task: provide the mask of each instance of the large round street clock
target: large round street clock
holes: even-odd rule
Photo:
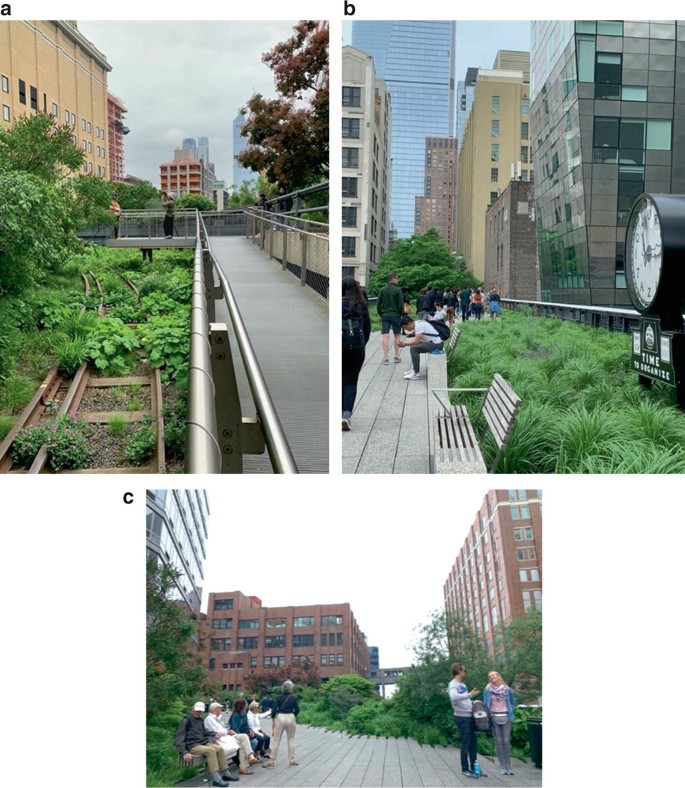
[[[641,314],[659,316],[664,330],[678,330],[683,328],[682,314],[685,296],[685,195],[676,195],[643,193],[636,199],[630,214],[626,233],[625,252],[626,276],[628,292],[633,305]]]
[[[643,193],[635,200],[630,213],[625,238],[625,265],[628,294],[635,309],[642,315],[639,328],[633,334],[632,367],[639,375],[642,383],[649,386],[655,379],[676,387],[678,407],[685,409],[685,328],[683,317],[685,302],[685,195],[655,194]]]

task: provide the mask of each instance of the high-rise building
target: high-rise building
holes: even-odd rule
[[[377,78],[383,79],[392,98],[392,138],[391,155],[393,168],[390,221],[397,231],[398,237],[410,237],[414,231],[415,197],[423,193],[423,171],[425,139],[430,136],[455,136],[455,53],[456,23],[452,21],[354,21],[352,25],[352,46],[373,57]]]
[[[119,98],[108,92],[107,97],[108,120],[109,162],[110,182],[121,182],[125,180],[124,147],[124,136],[129,133],[129,129],[124,122],[124,116],[127,112],[127,108]],[[104,141],[96,146],[98,158],[105,158],[105,146]]]
[[[186,151],[190,151],[190,159],[198,159],[198,150],[196,140],[195,138],[185,138],[182,142],[181,148]]]
[[[188,194],[200,194],[212,199],[213,191],[214,177],[204,160],[197,158],[194,151],[190,148],[175,149],[173,160],[160,163],[160,190],[173,192],[177,198]]]
[[[209,515],[209,506],[206,492],[199,490],[148,490],[146,501],[147,556],[179,571],[176,599],[185,603],[192,612],[200,612],[202,594],[203,568],[205,557],[205,542],[207,538],[207,522]]]
[[[235,157],[248,146],[247,138],[241,136],[241,132],[245,121],[245,116],[239,112],[233,120],[232,129],[233,155],[232,186],[235,191],[239,190],[243,182],[250,180],[256,180],[258,174],[240,165]]]
[[[200,659],[209,671],[210,677],[218,681],[225,690],[242,690],[250,673],[295,662],[309,661],[316,666],[323,680],[342,674],[351,673],[367,676],[369,672],[369,651],[365,636],[358,625],[348,603],[277,607],[263,607],[260,598],[237,592],[209,593],[207,614],[200,623],[201,643]]]
[[[478,279],[484,280],[485,213],[488,207],[493,204],[513,177],[528,181],[533,179],[530,150],[529,107],[529,84],[525,79],[524,71],[478,69],[473,102],[466,124],[458,163],[457,238],[457,251],[464,256],[468,267]]]
[[[415,197],[415,233],[423,233],[430,228],[435,228],[452,252],[456,251],[456,209],[457,187],[457,142],[455,137],[426,137],[425,145],[424,195]]]
[[[365,286],[389,244],[389,227],[391,175],[390,149],[392,112],[391,101],[384,81],[376,78],[373,59],[365,53],[350,46],[344,46],[342,58],[342,276],[352,276]]]
[[[542,609],[542,503],[540,490],[492,490],[487,493],[443,587],[446,612],[460,615],[483,639],[489,653],[494,655],[498,649],[495,635],[497,625],[525,612],[532,607]]]
[[[106,58],[78,29],[74,21],[23,21],[3,21],[0,26],[0,123],[10,124],[22,116],[30,116],[39,112],[50,113],[58,122],[72,126],[76,145],[84,152],[83,173],[109,178],[107,75],[111,68]]]
[[[629,306],[624,274],[624,240],[628,215],[634,199],[642,192],[685,193],[685,21],[585,21],[538,21],[532,23],[531,116],[541,290],[542,300],[581,304]]]

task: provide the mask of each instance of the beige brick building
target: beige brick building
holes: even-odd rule
[[[41,112],[50,113],[61,123],[67,123],[73,127],[75,143],[86,153],[82,172],[105,178],[109,178],[108,136],[107,75],[111,68],[106,59],[78,30],[74,21],[14,21],[0,23],[0,122],[8,126],[21,116]]]

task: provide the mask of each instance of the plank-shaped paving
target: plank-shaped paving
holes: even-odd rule
[[[240,777],[241,784],[253,788],[303,788],[307,787],[346,788],[364,788],[374,786],[426,788],[430,786],[449,788],[473,784],[474,780],[461,776],[459,748],[422,745],[411,739],[353,736],[343,732],[334,732],[299,724],[296,736],[296,758],[299,766],[288,766],[286,737],[281,742],[278,758],[274,768],[266,769],[256,766],[253,775]],[[479,755],[479,762],[488,779],[485,785],[491,788],[539,788],[542,784],[542,771],[530,763],[513,760],[514,776],[500,775],[496,761],[489,757]],[[189,788],[209,785],[205,777],[182,783]]]

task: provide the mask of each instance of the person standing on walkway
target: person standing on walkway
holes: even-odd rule
[[[165,195],[165,200],[162,204],[165,210],[164,227],[164,234],[166,239],[173,238],[174,230],[175,206],[176,208],[175,195],[171,192],[167,192]]]
[[[442,349],[443,341],[432,325],[427,321],[415,321],[410,315],[405,315],[402,319],[402,327],[406,329],[407,333],[414,333],[414,338],[399,341],[400,347],[411,346],[411,351],[412,369],[403,375],[406,380],[417,380],[421,378],[420,371],[420,354]]]
[[[514,715],[515,698],[511,688],[507,686],[498,672],[490,671],[488,675],[489,682],[484,691],[483,698],[485,704],[490,711],[492,720],[492,727],[501,774],[514,775],[511,764],[510,742],[511,732]]]
[[[491,320],[497,320],[501,312],[501,298],[496,288],[492,288],[490,295],[490,308]]]
[[[453,710],[455,722],[459,731],[461,740],[460,747],[462,774],[467,777],[476,778],[474,771],[474,766],[477,758],[476,747],[477,742],[476,737],[475,725],[472,713],[472,698],[480,692],[474,689],[469,692],[464,681],[466,670],[463,664],[455,662],[452,666],[452,679],[448,686],[448,692]]]
[[[114,239],[118,239],[120,226],[121,208],[119,202],[118,204],[117,195],[114,195],[112,200],[110,206],[109,210],[113,213],[115,219],[114,230]]]
[[[297,699],[292,693],[294,685],[292,681],[286,680],[282,686],[282,692],[275,701],[273,713],[272,744],[270,760],[263,764],[263,768],[274,767],[277,756],[282,735],[285,731],[288,741],[288,758],[290,767],[299,765],[295,759],[296,716],[299,712],[299,705]]]
[[[473,313],[476,320],[481,320],[483,315],[484,307],[484,295],[479,287],[473,294],[471,298],[471,301]]]
[[[462,321],[468,320],[470,307],[471,303],[471,293],[469,289],[465,287],[460,290],[459,296],[459,302],[461,309]]]
[[[381,319],[382,346],[383,352],[383,364],[389,364],[388,354],[389,348],[389,332],[392,327],[394,338],[394,363],[400,363],[400,337],[401,329],[400,322],[404,312],[404,300],[402,291],[398,284],[398,273],[389,273],[387,279],[387,283],[381,290],[378,296],[377,311]]]
[[[357,281],[352,277],[343,277],[342,286],[342,431],[349,431],[351,427],[351,419],[356,399],[358,378],[365,359],[365,348],[370,338],[371,326],[366,299]]]

